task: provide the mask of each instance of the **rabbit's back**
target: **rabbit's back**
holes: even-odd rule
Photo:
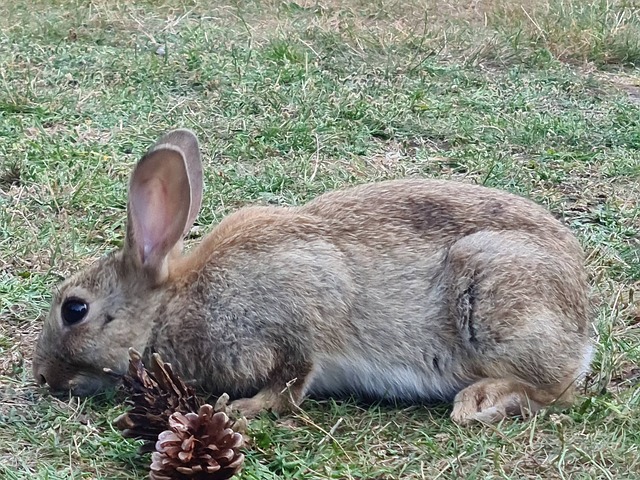
[[[581,256],[580,248],[570,231],[557,220],[545,209],[528,199],[498,190],[476,185],[440,180],[418,179],[405,179],[366,184],[324,194],[302,207],[301,212],[322,218],[324,223],[330,226],[336,240],[345,239],[342,243],[355,245],[368,244],[385,249],[395,242],[401,242],[408,248],[407,240],[445,246],[460,238],[481,230],[503,231],[516,230],[534,233],[539,238],[539,242],[552,246],[556,245],[560,251]]]

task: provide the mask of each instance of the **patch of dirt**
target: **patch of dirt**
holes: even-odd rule
[[[608,385],[608,389],[618,390],[630,388],[640,383],[640,365],[627,364],[618,371],[611,379]]]
[[[631,75],[620,73],[613,74],[605,72],[601,72],[598,76],[604,81],[613,86],[616,90],[621,91],[626,93],[630,102],[636,105],[640,105],[640,77],[636,75]]]
[[[0,171],[0,191],[13,186],[20,186],[21,180],[21,168],[19,163],[15,162],[8,164],[6,168]]]

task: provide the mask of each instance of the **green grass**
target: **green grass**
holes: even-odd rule
[[[549,207],[575,231],[587,251],[597,317],[594,332],[598,347],[592,373],[576,406],[563,412],[546,411],[527,422],[512,419],[493,427],[459,428],[448,419],[449,408],[362,406],[350,401],[304,402],[304,412],[285,418],[263,417],[251,423],[252,443],[241,479],[317,478],[366,479],[424,478],[611,479],[640,477],[640,375],[640,262],[640,6],[626,1],[579,2],[575,0],[456,2],[374,0],[207,2],[203,0],[129,1],[17,0],[0,4],[0,477],[4,479],[143,479],[148,460],[135,457],[136,443],[123,440],[110,423],[124,408],[112,398],[58,400],[35,386],[29,369],[33,346],[55,283],[123,241],[126,183],[132,165],[159,134],[178,125],[193,128],[201,139],[207,168],[204,206],[198,222],[203,233],[234,209],[252,203],[299,204],[327,190],[351,184],[407,176],[443,177],[489,185],[526,195]]]

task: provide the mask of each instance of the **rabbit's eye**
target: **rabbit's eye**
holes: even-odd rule
[[[84,319],[88,313],[89,307],[87,303],[79,299],[75,298],[71,298],[64,301],[61,308],[61,313],[63,321],[68,325],[70,325],[78,323]]]

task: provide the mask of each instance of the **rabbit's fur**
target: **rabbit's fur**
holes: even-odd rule
[[[453,419],[463,424],[472,420],[495,421],[507,415],[527,413],[554,402],[570,402],[574,383],[588,368],[591,355],[588,290],[581,247],[571,232],[540,206],[522,198],[484,187],[445,181],[416,179],[374,183],[328,193],[301,207],[248,207],[226,218],[188,254],[181,255],[182,240],[197,215],[203,190],[199,147],[193,133],[179,129],[164,136],[137,165],[130,182],[127,231],[124,249],[107,255],[57,288],[34,358],[34,377],[55,389],[85,395],[101,391],[112,381],[102,368],[125,372],[130,346],[144,353],[145,358],[158,351],[183,376],[216,395],[226,391],[237,399],[232,405],[250,417],[267,408],[282,413],[310,393],[322,395],[352,394],[409,401],[454,400]],[[61,305],[71,297],[89,306],[83,320],[70,325],[62,321]]]

